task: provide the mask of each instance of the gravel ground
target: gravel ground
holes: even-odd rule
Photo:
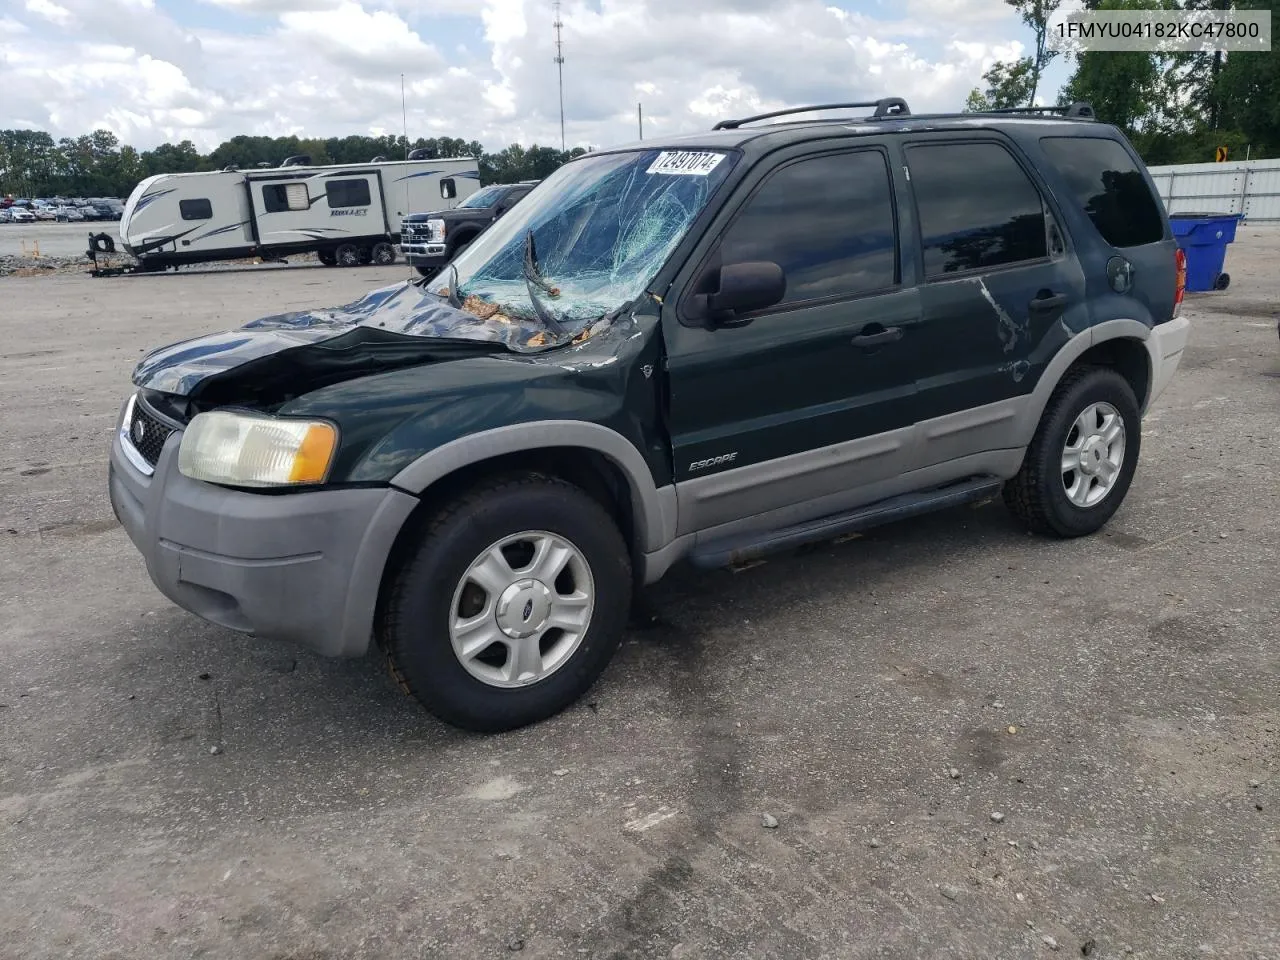
[[[998,504],[934,515],[732,573],[675,573],[651,592],[652,623],[634,631],[605,678],[580,706],[536,728],[495,738],[468,736],[434,723],[394,689],[376,659],[337,663],[221,630],[177,610],[155,591],[105,499],[105,450],[132,364],[145,348],[305,304],[341,302],[404,275],[402,269],[241,271],[96,280],[77,275],[0,280],[7,301],[0,378],[0,958],[578,958],[1018,958],[1048,956],[1277,959],[1280,952],[1280,671],[1276,637],[1280,438],[1280,232],[1244,227],[1230,253],[1231,290],[1191,299],[1192,341],[1181,371],[1146,423],[1141,468],[1125,505],[1103,535],[1062,544],[1024,535]]]

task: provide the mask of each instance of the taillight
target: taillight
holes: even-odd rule
[[[1185,251],[1180,247],[1176,249],[1175,258],[1176,273],[1175,286],[1174,317],[1178,316],[1185,297],[1187,274],[1187,264]]]

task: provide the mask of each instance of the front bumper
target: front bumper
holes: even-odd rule
[[[1146,343],[1151,365],[1151,387],[1145,409],[1150,409],[1168,386],[1179,365],[1189,339],[1189,319],[1185,316],[1179,316],[1165,323],[1156,325]]]
[[[418,501],[410,495],[388,488],[327,490],[280,494],[259,494],[231,490],[185,477],[176,469],[180,431],[169,437],[150,477],[140,470],[117,430],[109,459],[109,495],[115,514],[143,556],[151,579],[166,597],[193,614],[224,627],[268,639],[295,642],[326,656],[359,657],[369,648],[381,578],[395,538]]]
[[[444,242],[427,242],[415,240],[404,242],[403,240],[399,246],[400,253],[410,265],[436,266],[443,266],[448,261],[447,246]]]

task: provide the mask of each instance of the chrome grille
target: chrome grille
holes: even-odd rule
[[[429,231],[425,222],[412,222],[402,224],[401,236],[402,242],[417,243],[426,243],[429,239]]]

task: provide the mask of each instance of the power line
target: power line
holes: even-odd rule
[[[553,24],[556,32],[556,55],[554,59],[558,69],[559,85],[560,120],[562,153],[566,150],[564,105],[563,88],[563,65],[565,61],[563,54],[562,29],[563,25],[561,18],[561,0],[555,0],[554,5],[555,20]]]

